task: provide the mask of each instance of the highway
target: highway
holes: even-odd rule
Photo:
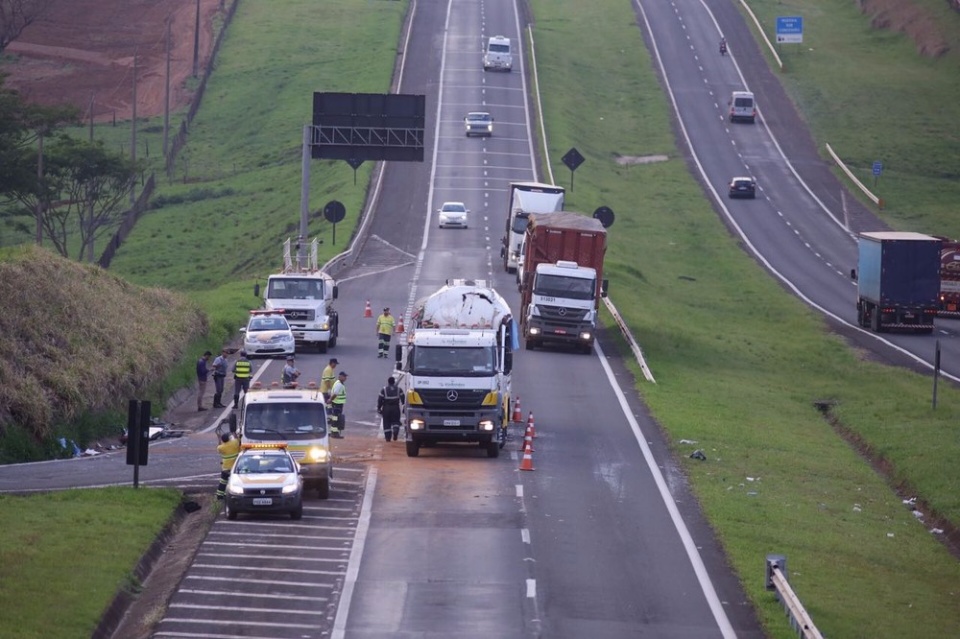
[[[606,357],[601,343],[591,356],[548,350],[518,352],[512,387],[537,422],[533,473],[518,470],[519,429],[499,459],[488,459],[478,447],[449,445],[425,449],[414,459],[379,439],[374,400],[393,363],[377,359],[373,321],[361,316],[366,301],[408,317],[414,302],[452,278],[486,278],[519,310],[514,277],[503,272],[499,257],[509,182],[538,179],[521,29],[525,22],[512,0],[426,1],[414,2],[396,92],[428,96],[427,162],[385,166],[372,213],[348,258],[337,262],[342,337],[332,352],[350,374],[347,437],[333,446],[337,461],[330,501],[307,500],[303,522],[267,519],[217,520],[154,635],[158,637],[559,637],[758,638],[764,635],[658,431],[632,387],[633,379],[620,360]],[[714,0],[701,3],[635,3],[642,29],[669,88],[692,160],[720,214],[767,270],[828,317],[832,327],[898,361],[929,357],[932,337],[884,335],[887,345],[856,326],[849,270],[855,262],[854,232],[880,223],[853,202],[846,216],[838,207],[840,186],[804,140],[790,139],[792,107],[785,107],[734,5]],[[129,484],[122,453],[90,458],[0,468],[0,491]],[[206,433],[150,446],[151,463],[140,471],[143,484],[210,488],[216,480],[212,435]],[[732,125],[724,119],[729,91],[747,86],[758,94],[762,116],[756,125]],[[482,45],[491,35],[506,35],[515,45],[513,73],[483,72]],[[471,212],[466,230],[437,230],[435,211],[444,200],[464,200]],[[756,201],[727,202],[724,189],[730,176],[756,175],[761,189]],[[466,138],[461,118],[473,110],[488,110],[496,119],[492,138]],[[302,354],[297,359],[305,379],[317,379],[328,355]],[[264,380],[278,375],[278,361],[257,363]],[[721,29],[731,44],[731,54],[721,59],[716,49]],[[938,322],[942,338],[953,334],[950,322]]]

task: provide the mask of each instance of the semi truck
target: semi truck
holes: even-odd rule
[[[861,232],[858,239],[858,258],[857,281],[858,285],[857,314],[859,325],[877,332],[896,330],[930,333],[934,330],[934,319],[938,313],[940,289],[941,253],[942,240],[931,236],[912,232]]]
[[[547,342],[568,344],[585,353],[591,353],[595,339],[600,298],[607,295],[608,283],[602,279],[606,242],[606,230],[598,220],[578,213],[565,211],[546,215],[534,214],[529,215],[524,241],[524,260],[520,270],[521,324],[526,349],[531,350]]]
[[[411,457],[417,457],[421,447],[443,442],[475,442],[493,459],[505,443],[510,416],[511,377],[513,354],[517,347],[517,328],[507,301],[483,280],[452,280],[416,304],[411,319],[412,330],[407,333],[407,343],[396,345],[396,355],[401,387],[405,394],[404,417],[406,454]]]
[[[509,201],[506,220],[505,234],[502,240],[501,254],[506,272],[513,273],[517,271],[522,244],[526,230],[528,217],[532,213],[549,213],[563,210],[565,191],[564,187],[534,182],[516,182],[509,185]]]
[[[309,254],[302,259],[293,255],[291,249],[291,242],[288,238],[283,245],[283,270],[268,277],[263,301],[265,309],[282,311],[292,330],[297,346],[314,347],[322,353],[335,346],[338,338],[338,314],[332,303],[338,296],[338,288],[333,278],[318,267],[318,238],[311,242]],[[259,294],[259,284],[254,292]]]
[[[940,275],[940,303],[938,315],[942,317],[960,318],[960,242],[946,238],[937,238],[942,240]]]
[[[265,388],[255,387],[243,395],[239,408],[231,414],[228,420],[230,432],[239,432],[244,444],[286,444],[286,449],[299,465],[305,490],[315,490],[321,499],[328,499],[333,472],[333,466],[329,440],[327,416],[323,394],[316,387],[294,388]]]

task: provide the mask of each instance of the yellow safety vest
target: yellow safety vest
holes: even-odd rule
[[[234,377],[242,379],[251,377],[252,367],[251,362],[246,360],[239,360],[235,363],[234,372]]]
[[[339,390],[336,394],[331,401],[334,404],[344,405],[346,401],[346,389],[344,384],[338,380],[339,384]]]
[[[323,369],[321,380],[320,391],[326,393],[330,392],[337,377],[332,366],[328,365]]]
[[[392,333],[395,323],[395,317],[382,314],[377,318],[377,330],[379,334],[388,334]]]
[[[238,439],[232,439],[220,444],[217,449],[221,457],[222,465],[222,470],[231,470],[239,454],[242,445]]]

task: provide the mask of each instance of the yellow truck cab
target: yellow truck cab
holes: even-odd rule
[[[333,470],[324,399],[318,388],[312,384],[304,388],[253,388],[245,394],[238,409],[230,418],[230,429],[239,431],[244,444],[276,444],[282,442],[286,444],[286,449],[299,465],[306,490],[316,489],[320,499],[328,499]]]

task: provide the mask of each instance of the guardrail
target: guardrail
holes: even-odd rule
[[[877,205],[881,211],[883,208],[883,200],[871,192],[850,170],[833,150],[829,144],[825,144],[826,149],[833,160],[854,184],[872,201]]]
[[[770,554],[766,556],[765,578],[766,590],[774,591],[789,619],[792,627],[801,639],[824,639],[788,582],[786,567],[786,556],[777,554]]]

